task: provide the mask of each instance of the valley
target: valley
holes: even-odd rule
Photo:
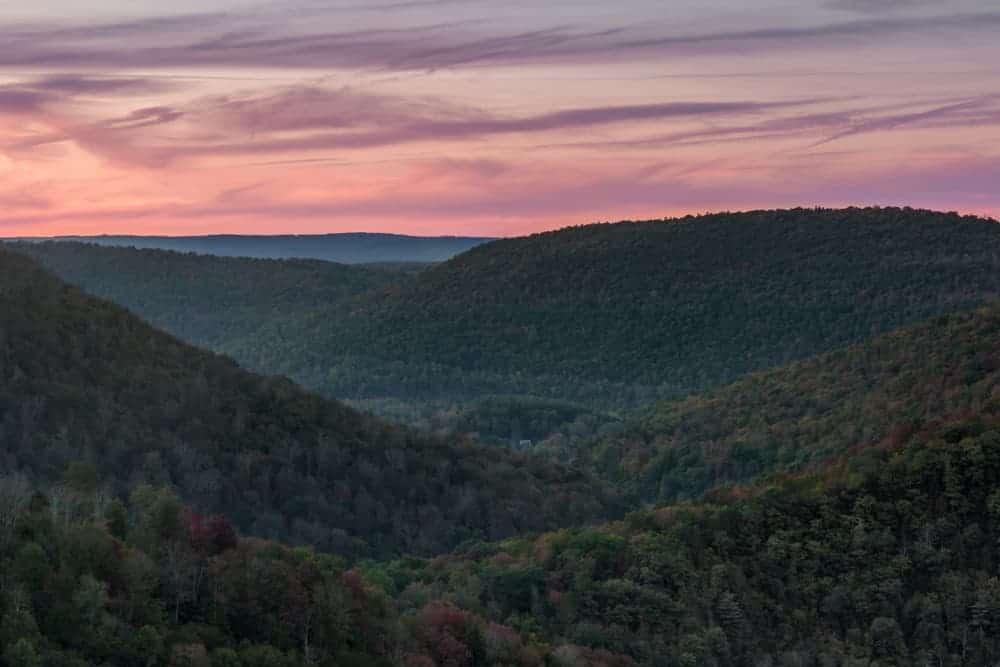
[[[1000,4],[978,0],[673,1],[256,0],[40,0],[0,3],[0,667],[1000,667]]]
[[[267,261],[59,243],[18,245],[63,279],[126,307],[150,323],[195,344],[231,356],[252,371],[284,375],[309,388],[396,421],[479,432],[488,439],[519,440],[526,428],[538,442],[539,429],[510,419],[485,425],[476,416],[492,401],[516,398],[529,422],[555,400],[584,416],[572,429],[580,435],[596,435],[646,404],[722,387],[747,374],[787,364],[938,315],[974,308],[1000,294],[1000,228],[990,221],[928,211],[869,209],[764,211],[694,217],[678,220],[592,225],[484,244],[449,261],[401,274],[388,268],[295,261]],[[553,423],[546,435],[569,429]]]
[[[212,256],[66,242],[7,244],[0,254],[0,523],[3,660],[21,665],[160,664],[257,667],[308,665],[818,665],[991,664],[1000,654],[989,630],[1000,619],[995,486],[1000,483],[1000,311],[996,298],[1000,240],[995,221],[904,209],[796,210],[575,228],[480,246],[443,264],[397,266]]]

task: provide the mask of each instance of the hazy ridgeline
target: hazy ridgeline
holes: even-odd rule
[[[83,236],[59,237],[53,240],[68,242],[79,242],[103,246],[142,249],[154,249],[228,257],[243,257],[265,259],[313,259],[350,264],[377,263],[416,263],[439,262],[493,239],[481,237],[420,237],[390,234],[368,233],[341,233],[320,235],[271,235],[267,236],[237,235],[175,236],[170,237],[144,236]],[[22,239],[29,242],[42,242],[49,239]]]

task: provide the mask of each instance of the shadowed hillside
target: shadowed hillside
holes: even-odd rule
[[[750,375],[722,389],[656,405],[642,411],[623,434],[560,449],[557,442],[545,444],[558,454],[598,471],[644,502],[665,502],[696,497],[712,487],[777,471],[800,469],[886,439],[900,440],[942,415],[973,414],[1000,400],[1000,303],[968,313],[945,316],[862,343],[773,370]]]
[[[142,483],[174,486],[185,501],[204,511],[226,512],[244,532],[311,544],[350,554],[439,551],[471,538],[493,537],[605,517],[611,505],[601,489],[581,474],[497,448],[481,448],[453,439],[433,439],[368,418],[341,404],[305,392],[287,380],[250,374],[226,358],[200,351],[155,330],[113,304],[86,296],[51,276],[25,257],[0,251],[0,470],[22,472],[42,483],[60,479],[68,464],[83,461],[101,470],[112,493],[122,494]]]
[[[153,250],[141,250],[64,242],[11,245],[15,251],[32,255],[65,280],[99,296],[123,305],[155,326],[192,343],[232,357],[253,369],[290,376],[322,378],[330,351],[314,344],[316,334],[336,325],[373,291],[386,288],[417,269],[365,267],[310,260],[274,260],[218,257]]]

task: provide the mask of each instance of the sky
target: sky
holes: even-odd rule
[[[1000,0],[515,0],[303,0],[244,2],[233,0],[102,0],[97,10],[91,0],[0,0],[0,235],[392,232],[422,235],[515,235],[589,222],[657,218],[700,212],[798,206],[908,205],[1000,217]]]

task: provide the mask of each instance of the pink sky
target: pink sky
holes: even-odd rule
[[[510,235],[596,221],[660,217],[691,212],[805,205],[908,205],[1000,216],[1000,13],[974,1],[892,0],[764,1],[747,13],[746,3],[642,0],[613,3],[576,0],[489,2],[466,0],[240,3],[231,0],[179,3],[169,15],[122,0],[103,2],[100,15],[77,0],[54,0],[32,7],[0,2],[0,236],[119,233],[172,234],[384,231],[416,234]]]

